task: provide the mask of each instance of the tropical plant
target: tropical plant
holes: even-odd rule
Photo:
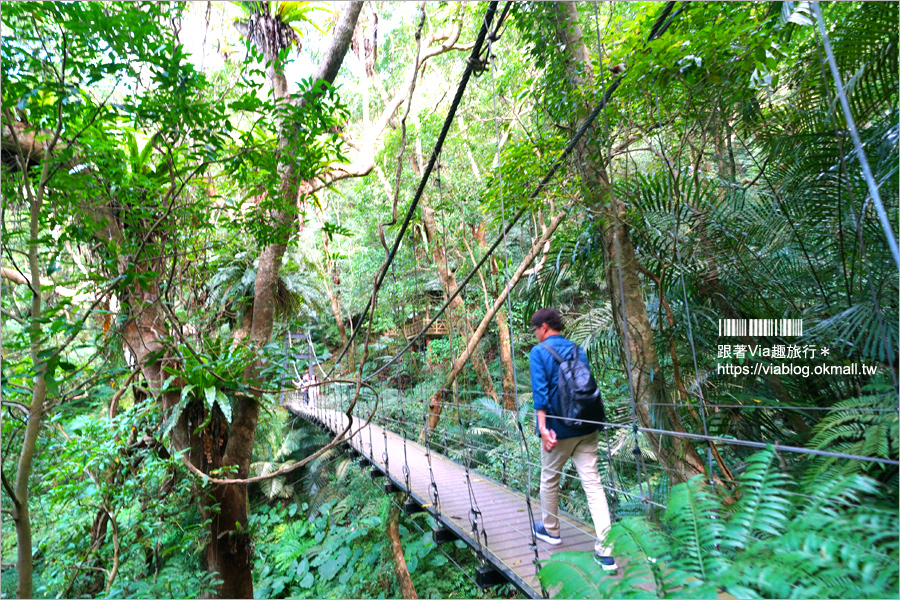
[[[897,461],[900,450],[900,426],[893,387],[888,384],[872,385],[866,390],[874,393],[841,401],[831,406],[827,415],[813,429],[809,443],[811,447],[832,452]],[[880,482],[889,499],[896,499],[898,487],[898,469],[896,465],[863,461],[839,460],[833,456],[812,457],[804,475],[804,482],[858,473],[872,478]]]
[[[732,507],[723,507],[700,477],[674,487],[665,513],[657,526],[643,517],[628,517],[612,526],[610,537],[617,556],[623,563],[621,579],[607,578],[588,553],[559,553],[545,563],[540,570],[541,583],[550,588],[560,585],[559,595],[584,598],[629,597],[689,598],[717,596],[721,591],[745,598],[857,597],[870,598],[896,596],[900,575],[897,513],[867,504],[866,499],[882,490],[873,480],[857,475],[839,475],[810,482],[799,494],[791,477],[780,470],[778,454],[771,448],[752,456],[740,478],[740,500]]]

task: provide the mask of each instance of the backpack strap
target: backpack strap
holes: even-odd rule
[[[543,343],[545,342],[540,342],[539,345],[550,353],[557,363],[561,364],[566,361],[561,355],[548,344]]]
[[[578,362],[580,362],[580,353],[583,349],[578,345],[573,342],[572,355],[571,360]],[[583,363],[590,366],[587,360]]]

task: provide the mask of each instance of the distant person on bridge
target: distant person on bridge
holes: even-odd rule
[[[300,387],[302,400],[305,405],[309,404],[310,398],[310,376],[308,373],[304,373],[301,378]]]
[[[316,376],[313,374],[309,381],[309,387],[308,394],[310,403],[315,404],[318,399],[320,390],[319,382]]]
[[[531,383],[538,430],[542,443],[540,492],[543,521],[534,525],[535,537],[549,544],[556,545],[561,543],[560,521],[558,517],[558,499],[561,474],[568,459],[572,458],[584,489],[597,536],[594,558],[603,570],[616,571],[617,565],[605,540],[611,523],[605,492],[597,469],[598,425],[576,428],[554,416],[553,406],[557,406],[559,362],[545,346],[549,346],[561,357],[571,357],[575,344],[561,335],[563,325],[559,313],[553,308],[542,308],[530,319],[539,343],[530,352]],[[583,350],[578,347],[579,359],[587,365],[587,359]]]

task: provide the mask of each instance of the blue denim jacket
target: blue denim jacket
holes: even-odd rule
[[[557,402],[557,393],[559,364],[549,352],[538,344],[531,351],[529,356],[530,364],[531,384],[535,411],[542,410],[547,412],[546,424],[548,429],[554,430],[558,439],[565,439],[587,435],[597,430],[600,426],[595,426],[591,428],[575,429],[568,426],[562,421],[552,417],[552,408]],[[567,358],[571,355],[573,343],[561,335],[555,335],[547,337],[543,343],[549,345],[562,356]],[[582,361],[588,362],[584,350],[579,348],[579,354]]]

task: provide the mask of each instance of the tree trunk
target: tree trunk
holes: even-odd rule
[[[437,426],[446,396],[464,366],[477,347],[493,318],[505,302],[510,292],[517,284],[527,268],[536,257],[544,243],[550,239],[564,217],[564,212],[554,216],[541,239],[533,245],[529,252],[523,259],[515,272],[497,298],[469,339],[466,349],[455,361],[451,370],[446,377],[441,388],[436,391],[429,401],[429,413],[426,425],[419,437],[419,443],[424,443],[426,438]]]
[[[222,598],[253,598],[252,561],[252,543],[248,527],[247,485],[217,485],[213,488],[208,509],[217,506],[219,511],[211,511],[210,540],[206,555],[209,570],[218,573],[223,580],[217,591]],[[249,340],[260,351],[269,340],[274,326],[275,296],[282,260],[287,246],[286,239],[263,248],[258,263]],[[236,468],[237,478],[248,477],[260,409],[261,393],[235,396],[231,427],[218,439],[225,442],[221,464]],[[287,236],[293,225],[295,209],[302,201],[298,193],[298,175],[293,162],[283,158],[288,149],[289,133],[279,128],[280,209],[270,214],[272,225]],[[315,82],[333,83],[348,48],[362,3],[354,2],[345,5],[334,31],[333,38],[313,78]],[[271,38],[260,43],[268,64],[267,76],[276,101],[287,102],[288,86],[276,54],[283,48],[273,48]],[[261,357],[246,367],[243,377],[250,382],[261,382],[260,370],[263,366]]]
[[[516,391],[516,384],[514,375],[512,350],[510,333],[505,310],[499,310],[497,316],[497,320],[499,335],[500,357],[502,369],[502,385],[503,405],[505,409],[514,412],[518,411]]]
[[[399,533],[399,520],[400,510],[399,505],[395,502],[391,505],[387,526],[387,533],[390,540],[395,573],[401,592],[401,598],[417,599],[418,597],[406,563]],[[399,499],[402,495],[398,494]]]
[[[28,409],[28,418],[16,471],[15,488],[11,495],[12,505],[12,517],[14,521],[17,539],[17,594],[19,598],[33,598],[33,573],[32,534],[29,510],[29,483],[39,433],[42,423],[47,390],[46,373],[47,365],[40,355],[43,348],[43,329],[40,324],[42,304],[39,255],[40,219],[44,189],[41,185],[34,196],[29,185],[28,192],[30,204],[30,235],[28,256],[32,291],[32,300],[29,331],[31,360],[36,372],[33,380],[32,399]],[[41,181],[45,181],[50,161],[45,159]],[[23,177],[29,176],[23,168]]]
[[[347,347],[349,340],[343,320],[340,299],[340,274],[330,252],[330,242],[326,235],[324,242],[324,246],[326,258],[326,268],[323,277],[329,297],[330,304],[341,341],[342,347]],[[349,366],[352,371],[355,367],[355,353],[353,348],[350,348],[348,352]]]
[[[499,402],[497,391],[483,352],[479,348],[472,357],[472,363],[481,391],[488,397],[495,402]],[[466,327],[462,331],[458,330],[463,339],[468,339],[472,334],[473,330],[469,316],[467,313],[461,323]]]
[[[422,213],[422,221],[429,239],[435,265],[438,270],[445,293],[450,297],[456,290],[458,286],[454,272],[450,270],[447,257],[443,247],[438,241],[438,234],[434,210],[423,195],[419,202]],[[458,333],[465,339],[469,339],[472,334],[472,329],[464,315],[465,308],[461,296],[456,296],[448,308],[448,320]],[[473,357],[472,362],[481,387],[483,392],[494,401],[498,401],[496,389],[482,354],[478,351]],[[417,153],[421,154],[421,145],[419,141]],[[420,172],[417,166],[416,173]]]
[[[336,322],[342,346],[346,346],[349,340],[343,320],[339,298],[331,286],[328,286],[329,297],[331,309]],[[351,348],[350,357],[350,368],[353,369],[353,353]]]
[[[505,409],[516,412],[518,408],[516,398],[515,381],[511,339],[506,309],[502,308],[497,311],[498,339],[502,376],[502,404]],[[483,223],[473,231],[473,235],[483,253],[489,248],[486,241],[486,228]],[[499,266],[495,257],[491,257],[491,273],[496,277],[499,273]],[[544,246],[543,261],[549,248],[549,240]],[[534,269],[525,270],[526,274]]]
[[[342,315],[339,294],[334,285],[330,283],[327,286],[332,312],[336,322],[342,346],[346,346],[348,343],[348,338]],[[335,272],[333,265],[331,265],[331,273],[334,274]]]
[[[604,166],[589,149],[586,139],[575,146],[574,161],[582,172],[583,193],[589,206],[602,212],[606,217],[607,226],[601,237],[606,263],[606,276],[616,328],[621,338],[629,341],[623,350],[631,362],[630,373],[633,385],[637,416],[642,426],[649,428],[659,428],[661,415],[667,427],[677,432],[684,432],[678,413],[670,404],[665,390],[652,330],[642,292],[637,263],[623,204],[613,194]],[[593,75],[590,58],[578,23],[577,6],[573,3],[557,2],[555,6],[559,41],[564,47],[574,85],[584,89],[594,89]],[[705,463],[689,440],[672,436],[670,440],[654,434],[644,433],[675,482],[681,482],[706,471]],[[583,114],[587,113],[591,107],[582,105]]]

